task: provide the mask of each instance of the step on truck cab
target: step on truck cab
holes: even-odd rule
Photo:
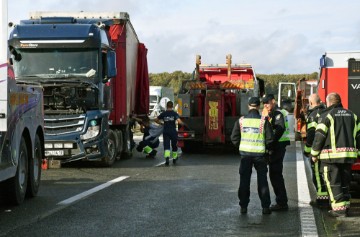
[[[41,169],[44,147],[43,116],[43,98],[42,87],[36,83],[17,80],[12,67],[13,62],[21,60],[21,56],[13,52],[13,48],[8,46],[8,30],[7,7],[7,0],[2,0],[0,4],[1,11],[0,22],[0,100],[0,188],[1,196],[5,196],[11,204],[21,204],[26,196],[33,197],[37,195],[40,186],[41,174]],[[11,57],[8,52],[12,52]]]
[[[63,163],[79,160],[100,161],[106,166],[110,166],[123,155],[131,156],[131,114],[148,114],[149,100],[149,87],[147,65],[147,49],[139,40],[126,12],[31,12],[29,20],[23,20],[15,26],[10,35],[10,46],[22,59],[14,63],[15,76],[21,81],[41,84],[44,89],[45,139],[45,158]]]
[[[196,58],[196,66],[194,79],[183,81],[178,97],[178,113],[187,126],[183,126],[179,125],[178,132],[179,147],[181,147],[183,152],[190,152],[198,148],[202,145],[223,145],[227,143],[231,143],[230,136],[235,122],[242,116],[248,114],[248,98],[255,96],[261,97],[264,93],[264,81],[256,77],[254,68],[249,64],[232,64],[232,55],[227,55],[225,64],[206,65],[201,63],[201,58],[198,54]]]

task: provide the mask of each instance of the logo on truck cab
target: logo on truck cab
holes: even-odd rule
[[[354,89],[360,89],[360,84],[351,84],[351,87]]]
[[[22,48],[37,48],[38,46],[38,44],[32,43],[21,43],[20,46]]]

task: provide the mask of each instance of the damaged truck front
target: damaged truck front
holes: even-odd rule
[[[122,61],[117,62],[116,55],[118,45],[112,42],[110,32],[114,24],[122,24],[127,27],[128,15],[124,13],[113,13],[111,18],[102,17],[94,14],[92,18],[80,12],[78,16],[64,17],[58,16],[52,17],[42,13],[34,13],[29,20],[24,20],[13,29],[10,38],[10,46],[22,59],[14,64],[15,74],[19,80],[30,81],[41,84],[44,89],[45,139],[45,156],[52,160],[59,160],[63,163],[82,159],[96,161],[101,161],[106,165],[111,166],[121,153],[126,152],[128,147],[129,129],[128,121],[124,119],[122,124],[117,125],[110,120],[113,111],[114,99],[117,91],[113,88],[117,69],[126,64]],[[136,65],[138,42],[136,37],[134,49],[134,78],[136,75]],[[127,86],[126,82],[123,86]]]

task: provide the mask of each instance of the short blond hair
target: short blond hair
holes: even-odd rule
[[[341,98],[339,94],[334,92],[329,94],[328,94],[326,98],[327,103],[328,103],[332,105],[340,104],[341,102]]]

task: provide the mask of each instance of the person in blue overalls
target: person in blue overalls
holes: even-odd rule
[[[173,160],[173,164],[176,164],[178,157],[177,149],[178,151],[177,142],[177,136],[178,136],[176,128],[176,122],[181,123],[179,124],[184,124],[181,120],[179,114],[174,111],[173,110],[173,103],[172,101],[168,101],[166,105],[166,111],[162,112],[154,121],[160,124],[163,124],[163,137],[164,151],[165,165],[168,166],[169,164],[169,159],[171,154]],[[160,121],[163,120],[163,123]],[[171,146],[171,151],[170,148],[170,144]]]

